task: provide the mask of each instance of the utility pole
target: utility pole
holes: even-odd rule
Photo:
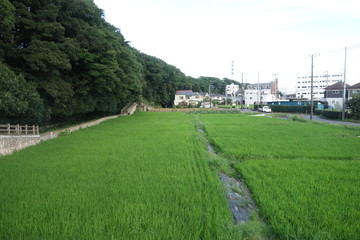
[[[275,100],[278,100],[278,80],[277,76],[280,74],[277,73],[275,74],[273,74],[273,75],[275,79]]]
[[[260,95],[259,79],[259,76],[260,74],[258,70],[258,84],[257,99],[257,110],[259,110]]]
[[[344,80],[343,85],[344,83],[343,92],[343,97],[342,114],[342,120],[345,120],[345,113],[346,97],[346,70],[347,54],[347,47],[345,47],[345,54],[344,71]]]
[[[227,94],[226,91],[227,93],[226,88],[226,84],[225,86],[224,94],[225,98],[225,105],[227,105]]]
[[[310,114],[310,120],[312,120],[313,116],[313,62],[314,54],[312,54],[311,57],[311,103],[310,107],[311,105]]]
[[[241,82],[241,96],[242,94],[241,103],[241,109],[243,109],[243,103],[245,98],[244,94],[245,96],[244,87],[244,83],[243,78],[245,73],[242,72],[241,75],[242,75]]]
[[[327,70],[326,72],[326,87],[330,86],[329,85],[329,74]]]
[[[209,95],[210,105],[210,109],[211,107],[211,83],[209,86]]]
[[[312,120],[313,116],[313,104],[314,106],[313,101],[313,70],[314,66],[313,63],[313,59],[315,55],[316,54],[309,55],[311,56],[311,102],[310,106],[311,106],[310,116],[310,120]],[[318,56],[317,54],[316,56]]]

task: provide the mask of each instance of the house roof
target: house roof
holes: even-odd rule
[[[191,90],[176,90],[176,94],[190,93],[194,92]]]
[[[181,95],[190,96],[194,96],[201,95],[197,92],[192,92],[192,90],[189,91],[185,90],[183,91],[176,91],[176,94],[174,95]]]
[[[356,84],[348,88],[351,89],[360,89],[360,82]]]
[[[334,84],[329,86],[326,88],[324,89],[327,90],[341,90],[345,87],[344,86],[343,82],[338,82]],[[346,85],[347,90],[350,86],[351,85],[346,84]]]

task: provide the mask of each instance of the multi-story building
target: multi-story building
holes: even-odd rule
[[[238,95],[240,89],[239,85],[237,85],[233,83],[229,84],[231,85],[226,85],[226,96],[229,96],[234,97]]]
[[[317,74],[313,75],[313,99],[322,100],[324,97],[325,88],[343,80],[343,73],[330,74],[327,72],[323,73],[325,74]],[[300,73],[302,74],[298,74],[297,80],[296,91],[296,98],[303,99],[311,99],[311,74],[304,74]]]
[[[277,94],[278,96],[278,81],[277,79],[267,83],[251,84],[247,84],[247,88],[244,92],[245,97],[244,95],[245,104],[252,104],[263,103],[271,101],[274,101],[278,99]]]

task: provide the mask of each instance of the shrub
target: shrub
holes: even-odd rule
[[[347,105],[350,110],[352,114],[355,119],[360,119],[360,96],[355,96],[357,97],[354,97],[350,100],[347,102]]]
[[[341,111],[323,110],[319,110],[315,111],[315,114],[320,115],[327,118],[332,119],[342,119],[342,113]],[[349,113],[345,112],[345,117],[347,118],[351,118],[351,115]]]
[[[289,118],[293,121],[303,122],[306,122],[306,119],[302,118],[304,117],[296,116],[296,115]]]

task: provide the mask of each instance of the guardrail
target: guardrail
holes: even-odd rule
[[[39,135],[39,126],[31,125],[30,126],[26,125],[12,125],[8,124],[2,125],[0,123],[0,135]]]

